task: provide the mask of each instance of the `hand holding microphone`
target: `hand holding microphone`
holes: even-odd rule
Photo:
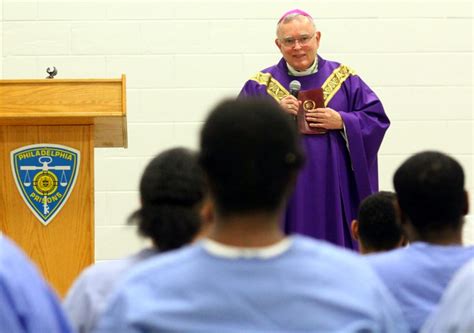
[[[299,81],[295,80],[291,81],[289,86],[290,90],[290,94],[296,98],[298,98],[299,91],[301,90],[301,83]]]
[[[290,82],[290,95],[283,98],[280,102],[280,106],[288,113],[296,117],[301,102],[297,100],[298,94],[301,89],[301,85],[299,81],[295,80],[294,80]]]

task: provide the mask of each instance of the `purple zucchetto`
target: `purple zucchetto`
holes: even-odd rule
[[[279,19],[278,24],[288,16],[292,14],[296,14],[308,17],[309,18],[312,20],[312,16],[306,12],[302,10],[298,9],[295,9],[288,11],[282,15],[283,16]]]

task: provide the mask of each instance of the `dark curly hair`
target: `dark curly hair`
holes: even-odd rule
[[[358,227],[360,240],[366,248],[371,248],[378,251],[386,251],[395,248],[400,242],[404,236],[403,229],[395,206],[397,199],[395,192],[382,191],[373,194],[364,199],[360,205],[358,215],[359,229]]]
[[[276,209],[281,204],[288,193],[292,181],[303,164],[304,158],[299,142],[299,136],[294,125],[276,103],[260,98],[250,98],[239,100],[225,100],[215,107],[208,117],[201,131],[200,144],[201,149],[199,159],[200,164],[207,177],[209,188],[216,205],[216,210],[221,216],[259,211],[270,212]]]
[[[197,208],[203,199],[205,190],[204,179],[200,167],[198,166],[196,153],[184,148],[174,148],[161,153],[152,160],[145,169],[141,179],[140,186],[141,208],[130,216],[129,222],[137,221],[139,234],[151,238],[155,246],[161,251],[176,249],[192,241],[199,230],[201,225],[199,213]]]
[[[462,217],[467,206],[466,196],[464,189],[464,173],[460,164],[448,155],[434,151],[426,151],[414,155],[405,161],[396,171],[393,181],[401,210],[409,219],[418,232],[423,235],[432,232],[437,232],[446,228],[456,229],[462,226]]]

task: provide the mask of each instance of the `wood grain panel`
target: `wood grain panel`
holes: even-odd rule
[[[0,126],[0,230],[17,242],[41,269],[49,282],[53,285],[60,295],[64,295],[72,282],[83,269],[94,261],[94,178],[93,174],[94,146],[94,125],[79,125],[77,126]],[[48,143],[65,145],[79,150],[81,155],[78,177],[67,202],[53,220],[46,226],[39,222],[24,202],[17,188],[11,171],[10,152],[20,147],[40,143]]]
[[[46,80],[0,80],[0,125],[35,125],[45,124],[49,125],[70,124],[95,124],[94,139],[96,147],[127,147],[127,142],[125,76],[120,79],[112,80]]]

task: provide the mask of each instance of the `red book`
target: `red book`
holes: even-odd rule
[[[315,89],[300,91],[298,95],[298,99],[302,102],[297,113],[297,118],[298,128],[301,134],[324,134],[328,131],[324,129],[319,129],[311,128],[305,118],[307,110],[310,110],[318,108],[324,108],[323,88],[316,88]]]

